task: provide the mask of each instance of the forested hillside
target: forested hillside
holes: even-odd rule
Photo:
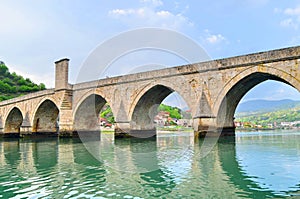
[[[29,93],[37,91],[44,90],[45,89],[45,85],[41,83],[41,84],[38,85],[32,82],[29,78],[25,78],[21,76],[16,74],[15,72],[11,73],[10,73],[8,68],[2,61],[0,64],[0,101],[6,100],[9,99]]]
[[[239,121],[245,123],[260,124],[258,125],[266,126],[269,124],[274,124],[275,121],[278,125],[282,122],[291,122],[300,121],[300,101],[286,100],[271,101],[265,100],[254,100],[240,104],[236,112],[235,117],[235,121]]]

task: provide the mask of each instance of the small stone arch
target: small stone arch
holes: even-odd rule
[[[3,119],[2,117],[4,124],[6,120],[12,109],[16,108],[19,109],[23,116],[24,114],[25,116],[24,112],[25,112],[22,108],[22,107],[17,104],[16,104],[9,106],[7,110],[8,111],[4,111],[5,113]]]
[[[106,99],[100,95],[99,95],[94,92],[89,92],[85,95],[84,95],[78,103],[75,110],[74,111],[74,130],[78,132],[83,131],[100,131],[99,114],[101,110],[106,103],[108,103]]]
[[[33,117],[31,117],[31,124],[33,124],[34,116],[37,111],[41,105],[43,103],[47,100],[51,101],[56,107],[60,107],[59,104],[55,98],[47,96],[48,97],[43,97],[40,99],[39,99],[38,103],[35,104],[35,102],[33,108],[34,106],[34,108],[31,115],[33,115]]]
[[[11,108],[7,115],[5,119],[4,129],[4,133],[20,133],[20,128],[22,124],[23,120],[23,115],[20,108],[19,108],[15,106]]]
[[[113,113],[114,111],[113,103],[109,100],[110,98],[108,96],[104,95],[104,92],[102,92],[98,89],[93,89],[91,90],[90,90],[81,95],[81,97],[78,97],[79,99],[75,101],[74,105],[73,103],[73,122],[75,119],[75,115],[78,109],[82,103],[83,102],[90,96],[93,95],[98,95],[102,97],[106,102],[107,103],[111,106],[112,110]],[[76,93],[75,95],[77,95]]]
[[[32,120],[32,132],[37,133],[56,133],[58,132],[59,122],[59,109],[57,105],[53,99],[49,98],[43,98],[37,106],[34,112]]]
[[[218,127],[229,128],[233,127],[235,109],[242,98],[247,92],[255,86],[267,80],[273,80],[285,83],[295,88],[300,92],[300,81],[296,78],[290,74],[282,70],[278,69],[268,66],[256,66],[247,69],[238,74],[234,77],[228,82],[224,85],[214,103],[213,109],[216,114],[217,118],[216,122]]]

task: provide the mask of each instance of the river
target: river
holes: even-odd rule
[[[156,139],[114,139],[112,134],[101,134],[101,141],[87,140],[83,143],[78,139],[26,139],[4,140],[0,141],[0,198],[279,198],[283,197],[300,198],[300,132],[294,131],[271,131],[269,132],[249,132],[237,133],[235,138],[231,137],[219,139],[209,138],[202,140],[194,140],[193,133],[179,132],[159,133]]]

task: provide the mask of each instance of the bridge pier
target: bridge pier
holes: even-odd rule
[[[62,101],[60,108],[58,120],[56,124],[56,131],[59,137],[72,137],[74,129],[73,125],[72,114],[72,109],[73,93],[72,86],[68,83],[69,59],[65,58],[55,62],[55,92],[59,95],[63,96]]]
[[[136,129],[130,122],[119,122],[115,123],[115,138],[146,138],[155,137],[156,135],[156,128],[152,126],[148,128],[143,129],[136,126],[135,125]]]
[[[32,135],[32,126],[28,125],[30,126],[25,125],[21,125],[20,128],[20,137],[22,137],[26,135]]]
[[[73,137],[74,128],[73,126],[73,122],[71,118],[72,118],[72,110],[61,110],[60,114],[59,123],[57,125],[57,130],[59,137]]]
[[[130,137],[130,122],[126,122],[128,121],[124,122],[116,122],[115,125],[115,137],[117,138]]]
[[[202,117],[198,117],[193,119],[193,124],[194,134],[195,138],[202,138],[207,136],[211,137],[228,136],[234,136],[235,134],[235,128],[233,124],[233,126],[223,127],[218,127],[216,120],[216,117],[209,117],[206,116]]]
[[[20,127],[20,137],[23,137],[25,135],[32,135],[32,125],[30,123],[29,116],[28,112],[27,112],[24,118]]]

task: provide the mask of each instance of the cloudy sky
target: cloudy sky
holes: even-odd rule
[[[147,27],[166,28],[182,33],[196,42],[206,51],[210,58],[215,59],[292,46],[300,45],[300,0],[281,1],[277,0],[231,0],[223,1],[193,0],[189,1],[179,0],[175,1],[151,0],[106,1],[98,0],[83,1],[75,0],[47,0],[39,1],[35,0],[19,1],[15,0],[7,1],[2,0],[0,4],[1,13],[0,18],[1,25],[0,38],[0,60],[4,61],[11,70],[30,78],[38,83],[43,82],[49,87],[54,87],[54,61],[64,57],[70,58],[70,82],[75,83],[83,63],[93,50],[102,43],[122,32],[134,29]],[[265,85],[261,84],[255,93],[249,92],[246,99],[260,98],[265,99],[280,99],[285,98],[300,99],[299,94],[294,90],[286,86],[270,82]],[[125,61],[131,60],[129,56]]]

